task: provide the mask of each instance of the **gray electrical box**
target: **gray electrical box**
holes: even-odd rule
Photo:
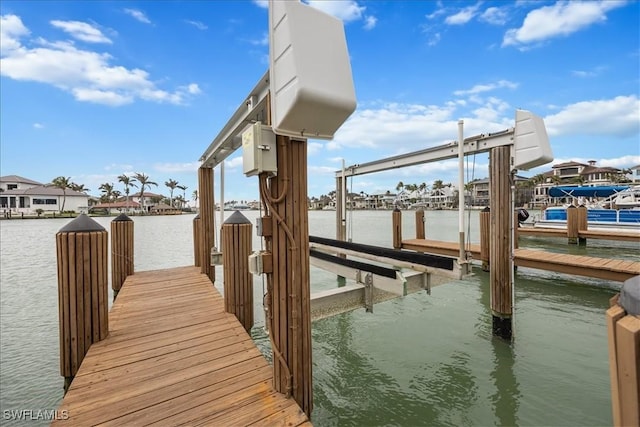
[[[270,172],[275,174],[277,170],[276,145],[276,139],[275,134],[270,127],[262,125],[259,121],[248,127],[242,134],[243,160],[243,168],[245,175],[250,176],[258,175],[263,172]]]

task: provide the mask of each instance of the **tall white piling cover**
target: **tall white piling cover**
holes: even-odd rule
[[[343,24],[341,20],[297,1],[279,1],[269,0],[270,67],[269,74],[270,83],[272,128],[276,134],[301,138],[332,139],[334,134],[356,108],[355,92]]]

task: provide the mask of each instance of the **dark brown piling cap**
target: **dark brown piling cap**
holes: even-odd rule
[[[121,213],[120,215],[115,218],[112,222],[114,222],[119,221],[117,222],[124,221],[131,221],[133,220],[124,213]]]
[[[193,220],[200,219],[200,215],[199,214],[195,214],[197,215],[193,218],[195,219]]]
[[[236,210],[224,223],[225,224],[251,224],[251,221],[246,218],[240,211]]]
[[[81,214],[58,231],[61,232],[82,232],[101,231],[105,231],[105,228],[103,227],[94,220],[85,214]]]
[[[481,211],[484,212],[490,212],[490,207],[486,206],[488,207],[486,207]]]

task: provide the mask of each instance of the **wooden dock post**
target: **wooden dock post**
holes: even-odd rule
[[[112,279],[113,299],[115,300],[126,278],[130,275],[134,273],[134,221],[125,214],[123,212],[111,222],[111,261]]]
[[[613,426],[640,426],[640,420],[640,275],[626,281],[621,290],[620,296],[606,312],[608,336],[613,421]]]
[[[267,305],[270,335],[274,357],[273,370],[274,388],[279,392],[292,396],[306,414],[310,415],[313,408],[312,381],[312,358],[311,335],[308,213],[307,202],[307,140],[294,140],[289,137],[276,135],[278,175],[270,179],[270,187],[266,186],[267,174],[261,174],[261,198],[268,210],[267,218],[272,220],[272,237],[265,236],[267,251],[271,251],[273,262],[272,273],[267,273],[268,285]]]
[[[425,239],[426,235],[425,227],[425,223],[424,210],[421,208],[417,210],[416,209],[415,218],[416,238],[419,239]]]
[[[567,218],[567,230],[568,244],[578,244],[578,210],[574,205],[570,205],[566,210]]]
[[[200,238],[201,236],[201,221],[200,216],[198,213],[193,220],[193,234],[194,256],[194,266],[199,267],[201,266],[201,256],[200,252],[201,248]]]
[[[211,257],[212,248],[214,243],[215,227],[214,215],[215,215],[213,180],[213,168],[207,167],[200,167],[198,171],[198,176],[199,188],[198,192],[200,199],[200,248],[199,252],[200,256],[200,266],[202,274],[206,274],[213,283],[215,283],[215,268],[212,264]]]
[[[58,278],[59,325],[60,343],[60,372],[65,378],[64,388],[66,392],[91,344],[106,338],[108,334],[108,234],[104,228],[85,214],[81,214],[61,229],[56,235]]]
[[[490,279],[493,334],[507,340],[512,340],[512,317],[511,244],[512,213],[510,174],[511,167],[509,146],[502,146],[490,149]]]
[[[393,249],[401,249],[402,245],[402,213],[399,208],[395,208],[392,213],[393,241]]]
[[[488,272],[490,268],[490,207],[486,207],[479,213],[480,223],[480,257],[482,264],[482,271]]]
[[[582,231],[588,231],[588,211],[586,205],[580,205],[577,210],[578,212],[578,216],[577,220],[578,226],[578,241],[579,245],[586,245],[587,241],[586,237],[581,236],[580,233]]]
[[[223,247],[224,291],[225,311],[235,315],[248,333],[251,329],[254,321],[253,310],[253,276],[249,269],[249,256],[252,252],[252,223],[237,210],[222,224],[221,239]]]

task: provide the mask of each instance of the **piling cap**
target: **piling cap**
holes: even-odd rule
[[[58,231],[61,232],[82,232],[101,231],[105,231],[105,228],[103,227],[94,220],[85,214],[81,214]]]
[[[119,221],[117,222],[124,221],[131,221],[133,220],[124,213],[121,213],[120,215],[115,218],[112,222],[114,222]]]
[[[246,218],[240,211],[236,210],[224,223],[225,224],[251,224],[251,221]]]
[[[620,292],[619,304],[623,307],[628,314],[633,315],[640,315],[640,275],[638,275],[625,281]]]
[[[195,214],[197,215],[193,218],[195,219],[193,220],[200,219],[200,215],[199,214]]]

